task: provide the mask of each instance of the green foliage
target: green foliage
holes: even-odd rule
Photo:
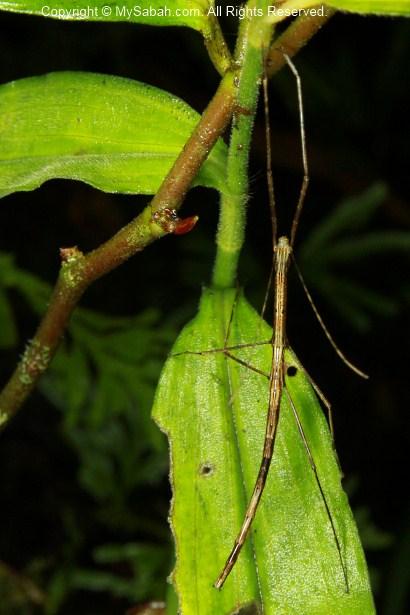
[[[172,0],[172,10],[161,12],[165,6],[163,0],[152,0],[149,5],[152,9],[151,14],[138,14],[132,3],[126,2],[118,4],[101,0],[95,0],[91,8],[85,1],[67,0],[60,0],[57,6],[46,6],[42,0],[17,0],[12,2],[1,0],[0,9],[60,19],[74,20],[117,21],[128,21],[137,23],[161,26],[187,26],[203,32],[205,36],[210,34],[209,19],[207,15],[208,8],[214,4],[212,0]],[[141,11],[147,7],[140,5]]]
[[[185,613],[228,613],[238,605],[259,604],[264,613],[292,612],[315,613],[374,613],[363,552],[346,498],[340,486],[341,475],[332,449],[328,427],[316,398],[297,361],[287,352],[287,363],[296,367],[298,375],[286,377],[286,383],[302,423],[341,545],[349,586],[347,594],[337,548],[325,507],[311,468],[308,456],[287,398],[283,395],[274,457],[261,503],[249,537],[229,578],[221,591],[217,593],[212,585],[222,568],[239,530],[261,461],[265,429],[269,387],[266,379],[218,353],[203,356],[177,353],[223,347],[233,299],[233,292],[205,291],[198,315],[182,332],[164,369],[157,391],[153,415],[170,440],[172,477],[174,495],[171,520],[177,547],[177,564],[174,574],[174,582],[180,598],[180,610]],[[271,339],[271,331],[241,296],[236,306],[228,346]],[[245,348],[235,354],[242,360],[269,374],[272,350],[269,345]]]
[[[96,427],[100,426],[106,417],[116,413],[127,411],[136,406],[145,409],[145,413],[149,412],[151,397],[161,365],[160,359],[170,341],[170,332],[158,326],[159,315],[151,311],[132,318],[113,318],[79,309],[73,318],[69,329],[70,337],[69,341],[63,344],[53,363],[52,382],[50,392],[55,403],[67,410],[67,421],[72,426],[78,423],[88,423]]]
[[[0,285],[0,313],[3,325],[0,328],[0,348],[9,348],[15,346],[17,339],[17,334],[15,321],[12,309],[11,308],[6,293],[1,287],[1,282]],[[0,272],[1,270],[1,263],[0,265]]]
[[[97,592],[106,591],[115,596],[125,598],[131,602],[142,602],[146,596],[146,587],[150,585],[153,595],[160,595],[163,591],[163,582],[162,578],[164,554],[168,555],[164,546],[160,546],[135,543],[127,544],[110,544],[104,545],[95,550],[93,557],[96,563],[105,566],[128,565],[132,571],[132,576],[128,579],[121,580],[119,576],[112,573],[104,573],[94,570],[77,570],[73,578],[73,587],[77,589],[84,589]],[[153,585],[153,579],[157,581]]]
[[[154,194],[201,117],[180,99],[156,88],[128,79],[91,73],[65,72],[24,79],[0,86],[0,197],[21,190],[33,190],[47,180],[54,178],[78,179],[104,191],[132,194]],[[196,184],[223,189],[227,147],[220,140],[195,181]]]
[[[134,9],[134,5],[125,3],[120,5],[105,2],[105,0],[96,0],[91,8],[84,2],[76,2],[76,0],[60,0],[58,7],[46,7],[41,0],[17,0],[12,2],[1,0],[0,9],[60,19],[75,20],[106,21],[125,21],[150,25],[163,26],[186,26],[199,31],[206,37],[212,35],[212,23],[210,9],[215,6],[214,0],[173,0],[172,5],[166,10],[163,0],[152,0],[148,6],[142,5]],[[367,14],[410,15],[410,5],[408,0],[331,0],[325,4],[341,10]],[[316,0],[302,0],[298,2],[284,2],[280,8],[284,11],[298,10],[300,8],[307,10],[318,5]],[[284,16],[292,15],[285,12]]]
[[[103,593],[125,600],[131,604],[141,602],[147,597],[147,589],[153,595],[161,596],[164,592],[163,585],[164,562],[169,556],[165,543],[161,546],[153,544],[134,543],[108,544],[96,548],[92,554],[92,564],[87,568],[78,567],[73,560],[71,565],[64,570],[61,566],[52,577],[49,585],[48,592],[49,597],[47,609],[47,615],[57,614],[70,593],[81,591],[91,592],[96,596]],[[117,568],[129,571],[127,576],[114,572]]]
[[[373,290],[363,283],[356,282],[337,270],[342,266],[346,272],[348,265],[362,265],[366,259],[388,258],[388,254],[408,254],[410,250],[410,233],[397,231],[362,232],[367,228],[372,217],[387,197],[387,188],[378,183],[359,196],[345,200],[317,225],[305,241],[299,253],[299,258],[308,286],[315,289],[355,328],[365,330],[370,328],[374,316],[393,316],[399,312],[399,301],[397,295],[386,295]]]
[[[348,11],[363,14],[406,16],[410,15],[410,0],[329,0],[327,4],[342,11]]]
[[[82,589],[95,592],[106,591],[117,597],[137,602],[151,595],[162,596],[170,557],[169,546],[163,526],[143,514],[137,517],[132,504],[139,490],[155,488],[167,472],[167,444],[150,419],[152,400],[165,352],[175,334],[172,329],[158,325],[159,316],[151,310],[132,318],[111,317],[79,307],[72,320],[67,336],[40,387],[43,392],[63,413],[63,437],[78,459],[78,481],[81,489],[95,504],[95,511],[84,513],[81,503],[66,514],[64,525],[68,550],[62,566],[56,566],[50,575],[50,564],[44,561],[38,577],[42,585],[48,576],[47,615],[57,613],[72,593]],[[4,323],[6,315],[13,313],[9,293],[11,289],[23,297],[34,312],[42,312],[52,289],[35,276],[19,269],[9,255],[0,254],[0,288],[5,300],[0,307],[0,319]],[[94,548],[88,568],[81,567],[81,552],[86,547],[80,526],[84,521],[84,514],[93,516],[92,525],[103,534],[139,535],[142,531],[149,538],[140,543],[102,544]],[[116,568],[128,570],[126,575],[116,572]]]
[[[72,318],[67,337],[63,342],[48,373],[41,382],[42,389],[64,413],[65,424],[68,429],[86,427],[91,438],[103,438],[97,447],[104,447],[104,436],[96,430],[114,418],[126,416],[129,423],[126,429],[110,433],[113,449],[134,452],[124,445],[129,437],[145,432],[145,437],[139,440],[142,447],[144,439],[146,445],[159,451],[163,450],[163,440],[149,420],[152,398],[164,355],[175,334],[173,329],[158,326],[160,315],[152,310],[131,318],[112,317],[79,307]],[[0,306],[0,317],[3,323],[13,311],[6,291],[12,289],[20,294],[36,313],[42,313],[51,291],[50,287],[35,276],[22,270],[15,265],[11,256],[0,253],[0,287],[4,301]],[[4,339],[3,347],[9,347],[9,338]],[[122,437],[125,441],[119,446]]]
[[[218,355],[169,358],[158,390],[155,413],[163,429],[171,432],[175,502],[173,525],[178,541],[178,559],[175,580],[185,612],[223,613],[239,605],[263,603],[266,612],[282,612],[284,603],[300,612],[373,613],[364,560],[331,447],[326,423],[309,386],[300,373],[287,382],[305,428],[341,543],[352,593],[346,596],[336,545],[290,408],[284,399],[274,462],[253,530],[223,593],[210,588],[232,545],[259,465],[267,406],[267,384],[261,376],[247,373],[243,383],[242,368]],[[165,526],[145,512],[145,500],[166,474],[166,441],[150,423],[149,410],[162,359],[175,332],[154,309],[130,318],[109,317],[87,309],[77,309],[53,366],[41,384],[41,390],[62,413],[61,441],[76,458],[79,485],[69,505],[63,502],[57,512],[63,520],[62,548],[48,559],[43,554],[19,575],[6,570],[7,596],[25,596],[19,613],[33,613],[28,603],[43,605],[47,614],[82,612],[73,598],[81,589],[92,593],[94,598],[110,595],[138,602],[163,595],[170,557]],[[0,160],[3,194],[34,188],[54,177],[79,179],[106,191],[153,194],[200,117],[176,97],[134,81],[89,73],[54,73],[1,86]],[[361,236],[354,242],[342,240],[342,230],[367,220],[384,195],[378,187],[373,192],[345,205],[310,236],[301,264],[311,266],[312,285],[343,309],[344,315],[365,326],[368,311],[390,314],[397,308],[395,300],[339,277],[330,287],[330,267],[393,250],[403,252],[409,248],[408,236],[400,233]],[[0,254],[0,347],[15,348],[18,342],[18,326],[10,294],[23,298],[37,315],[42,316],[50,296],[50,287],[35,276],[16,267],[10,255]],[[223,346],[223,326],[229,317],[232,296],[205,293],[198,319],[184,330],[175,350]],[[172,0],[173,8],[200,8],[200,15],[143,17],[114,14],[94,17],[106,21],[124,20],[157,25],[186,25],[210,37],[213,25],[205,13],[211,1]],[[197,178],[197,183],[223,190],[226,149],[220,142]],[[252,341],[260,321],[242,298],[234,320],[233,341]],[[409,14],[408,1],[341,2],[333,6],[360,12]],[[0,9],[41,15],[42,1],[0,2]],[[364,535],[374,547],[386,546],[386,542],[363,514]],[[268,369],[270,352],[247,350],[241,356]],[[82,3],[62,0],[58,7],[81,9]],[[26,582],[30,577],[47,589],[47,596]],[[24,506],[35,505],[27,484]],[[172,278],[175,270],[164,260],[164,271]],[[183,413],[175,413],[175,399],[182,400]],[[190,261],[190,280],[199,274]],[[264,324],[260,330],[267,339],[271,333]],[[152,0],[151,7],[162,7],[162,0]],[[98,11],[107,3],[96,1]],[[300,367],[290,355],[287,361]]]
[[[300,14],[306,16],[310,15],[325,14],[327,10],[326,5],[342,11],[348,11],[361,14],[408,16],[410,15],[410,0],[330,0],[321,5],[315,0],[300,0],[298,3],[293,0],[285,0],[280,6],[275,8],[270,14],[270,18],[272,22],[280,21],[288,17]]]
[[[49,298],[51,287],[36,276],[16,266],[12,255],[0,251],[0,283],[3,293],[7,290],[11,289],[16,290],[22,294],[36,314],[42,314]],[[4,312],[2,312],[2,318],[7,318],[7,314],[12,312],[11,308],[7,300],[7,306]],[[12,321],[6,321],[7,324]],[[14,320],[12,324],[14,328]]]

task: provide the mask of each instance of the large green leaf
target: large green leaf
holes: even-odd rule
[[[337,533],[349,587],[347,592],[341,563],[332,528],[288,399],[283,395],[275,451],[264,494],[249,536],[234,568],[220,592],[212,587],[226,560],[243,519],[245,507],[252,491],[261,460],[268,403],[268,380],[219,353],[204,355],[184,354],[168,358],[157,392],[153,416],[170,441],[173,496],[171,520],[176,542],[177,563],[173,577],[183,614],[224,615],[241,606],[261,608],[266,615],[282,613],[367,615],[374,612],[365,560],[346,496],[340,487],[341,476],[332,448],[327,424],[316,398],[298,363],[288,352],[285,359],[297,369],[296,376],[286,376],[286,383],[304,428]],[[223,347],[233,300],[233,292],[205,291],[197,318],[184,329],[174,347],[173,353]],[[235,311],[230,344],[254,342],[261,319],[244,299],[240,298]],[[269,373],[272,349],[266,345],[236,351],[241,359]],[[258,338],[270,339],[271,329],[264,323]]]
[[[268,15],[268,19],[273,23],[281,21],[291,16],[326,16],[326,4],[342,11],[348,11],[363,14],[410,16],[410,0],[327,0],[325,4],[318,4],[317,0],[286,0],[277,6],[273,5],[269,8]]]
[[[173,0],[167,3],[162,0],[150,0],[137,3],[132,0],[123,0],[117,3],[110,0],[95,0],[91,3],[84,0],[61,0],[57,3],[43,0],[15,0],[11,2],[6,0],[0,0],[0,10],[25,13],[65,20],[110,21],[142,23],[147,25],[168,26],[186,26],[202,32],[207,37],[210,33],[210,27],[208,11],[214,4],[214,0]]]
[[[51,3],[45,4],[44,0],[18,0],[11,2],[4,0],[0,0],[0,10],[19,12],[66,20],[111,21],[126,21],[160,26],[173,25],[186,26],[202,32],[206,36],[210,36],[212,32],[212,17],[214,13],[214,0],[174,0],[168,5],[162,0],[153,0],[142,2],[138,5],[128,0],[118,4],[104,0],[97,0],[91,6],[84,1],[68,0],[61,0],[56,7]],[[410,5],[409,0],[328,0],[326,4],[342,10],[366,14],[410,15]],[[289,0],[275,9],[272,4],[272,9],[274,17],[284,18],[293,14],[285,11],[296,11],[300,10],[309,12],[310,8],[326,10],[324,5],[319,5],[317,0]]]
[[[326,4],[334,7],[340,10],[364,14],[389,15],[406,16],[410,16],[410,0],[327,0]]]
[[[16,81],[0,86],[0,197],[16,191],[35,189],[48,179],[61,178],[82,180],[104,191],[134,194],[154,194],[199,120],[199,115],[180,99],[156,88],[128,79],[98,74],[75,72],[61,72]],[[226,146],[219,140],[194,183],[223,189],[226,154]]]

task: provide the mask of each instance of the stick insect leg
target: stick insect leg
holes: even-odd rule
[[[333,415],[332,408],[330,403],[311,376],[300,362],[297,357],[292,348],[288,345],[288,350],[297,364],[299,369],[305,374],[315,392],[318,396],[324,405],[327,411],[329,427],[331,436],[332,447],[336,454],[335,438],[334,429]]]
[[[326,326],[316,307],[314,303],[311,295],[307,287],[300,270],[293,256],[292,257],[293,263],[300,280],[303,288],[311,306],[316,317],[330,343],[334,349],[336,353],[347,366],[358,375],[365,379],[369,379],[369,376],[363,372],[347,359],[334,340]]]
[[[326,497],[318,475],[317,468],[311,451],[299,416],[294,403],[288,389],[284,386],[285,391],[292,409],[301,437],[309,459],[310,465],[314,474],[316,483],[320,492],[326,511],[327,516],[330,524],[337,549],[340,562],[343,574],[346,592],[349,593],[349,585],[346,567],[343,560],[341,546]]]
[[[234,349],[238,349],[240,347],[247,347],[250,345],[240,345],[236,347],[231,347],[227,346],[231,331],[233,322],[234,313],[238,302],[240,289],[237,289],[231,311],[230,318],[224,344],[223,354],[228,357],[235,361],[241,365],[250,369],[255,372],[268,378],[269,378],[269,375],[232,354],[230,351]],[[233,401],[233,397],[231,397],[230,404]],[[270,343],[269,341],[262,343]],[[263,316],[262,314],[261,319],[262,321]],[[266,303],[266,297],[265,300]]]
[[[229,356],[230,351],[265,345],[271,345],[271,340],[264,340],[264,341],[249,343],[240,344],[221,348],[204,350],[202,351],[191,351],[187,350],[176,353],[169,355],[172,357],[176,357],[184,355],[205,355],[218,353],[225,354]],[[231,358],[238,362],[242,362],[236,357],[231,355]],[[252,367],[245,362],[245,366],[250,368]],[[264,375],[270,376],[262,372],[260,372]],[[254,371],[258,371],[255,367]]]
[[[294,75],[296,79],[299,108],[300,126],[301,141],[304,176],[296,210],[292,224],[290,241],[290,245],[293,246],[302,208],[305,198],[309,182],[309,174],[306,149],[306,142],[304,118],[301,80],[299,75],[295,66],[287,54],[283,51],[283,56]],[[366,379],[369,377],[349,361],[338,347],[324,323],[316,307],[303,279],[300,271],[293,256],[293,263],[312,308],[328,339],[338,355],[345,363],[349,367],[360,376]]]
[[[265,135],[266,133],[266,170],[268,190],[271,213],[272,233],[273,248],[274,250],[277,243],[277,221],[275,200],[272,167],[271,142],[270,120],[269,113],[268,90],[268,80],[266,70],[264,70],[263,81],[264,103],[265,124],[266,128]],[[265,60],[264,65],[265,67]]]
[[[236,293],[232,308],[229,322],[227,332],[225,339],[224,347],[200,351],[191,351],[187,350],[172,354],[171,357],[176,357],[186,355],[201,355],[201,356],[214,354],[218,353],[223,354],[227,357],[235,361],[239,364],[269,379],[269,374],[261,370],[232,354],[232,351],[253,347],[267,345],[271,345],[271,340],[267,340],[258,342],[239,344],[231,346],[227,346],[228,341],[232,327],[234,313],[239,297],[239,289]],[[229,400],[231,404],[233,399]]]

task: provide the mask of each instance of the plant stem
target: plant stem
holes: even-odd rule
[[[214,97],[203,114],[197,126],[152,201],[150,207],[151,214],[162,210],[166,208],[175,209],[179,208],[189,189],[191,184],[211,150],[231,119],[233,112],[237,91],[235,84],[235,71],[230,70],[223,78]]]
[[[74,248],[63,264],[47,310],[34,337],[28,345],[19,364],[0,395],[0,431],[18,410],[36,384],[37,380],[48,367],[57,349],[72,312],[83,293],[91,283],[126,261],[132,256],[166,233],[152,218],[153,214],[166,208],[175,209],[179,208],[192,182],[215,143],[226,127],[233,113],[237,89],[235,85],[235,72],[233,68],[225,74],[215,95],[177,160],[151,203],[141,214],[104,244],[86,256]],[[245,208],[248,191],[246,170],[249,152],[250,136],[257,96],[257,86],[261,71],[261,45],[264,40],[267,48],[269,39],[267,26],[257,19],[242,21],[236,56],[237,65],[242,67],[240,78],[240,97],[236,110],[238,124],[233,127],[228,170],[228,188],[221,201],[221,219],[217,239],[218,248],[212,284],[222,287],[232,286],[235,280],[238,257],[243,241],[245,222]],[[283,47],[291,57],[297,52],[330,16],[330,8],[326,18],[297,18],[270,49]],[[275,52],[269,68],[271,75],[284,64],[282,54]],[[264,6],[268,0],[253,0],[248,6]]]
[[[85,290],[91,283],[129,259],[129,258],[166,233],[153,219],[153,214],[166,208],[175,209],[179,208],[191,184],[209,153],[231,118],[236,94],[233,70],[225,75],[214,97],[202,116],[200,121],[151,203],[144,211],[103,245],[86,255],[75,249],[65,250],[65,258],[45,315],[34,337],[28,345],[21,360],[0,395],[0,430],[4,428],[8,421],[18,410],[36,384],[37,380],[48,367],[59,346],[60,341],[74,308]]]
[[[266,59],[266,68],[268,76],[272,76],[286,64],[283,51],[291,57],[296,54],[334,13],[334,9],[328,8],[325,16],[302,16],[295,19],[283,34],[269,47],[272,26],[267,25],[264,19],[244,19],[241,26],[234,60],[241,66],[239,73],[239,86],[235,114],[235,121],[232,131],[229,151],[227,173],[227,192],[221,195],[220,218],[216,242],[217,251],[212,280],[212,286],[220,288],[228,288],[235,285],[239,255],[243,244],[246,219],[246,206],[248,198],[248,183],[247,172],[252,130],[256,108],[260,80],[262,72],[262,48],[269,49]],[[248,8],[261,8],[261,14],[266,15],[266,1],[256,1],[247,3]]]
[[[204,38],[204,42],[210,58],[218,72],[223,76],[232,65],[232,58],[221,29],[219,21],[214,15],[210,14],[208,17],[208,21],[210,32]]]
[[[246,217],[246,205],[248,198],[248,182],[247,171],[252,132],[263,65],[262,60],[262,49],[269,49],[272,27],[261,18],[250,17],[242,21],[235,53],[235,61],[240,65],[238,94],[235,109],[235,120],[232,128],[227,167],[227,192],[221,195],[220,219],[216,242],[217,250],[212,282],[214,287],[227,288],[234,286],[236,277],[238,259],[243,242]],[[262,14],[266,14],[264,7],[266,0],[247,3],[248,8],[262,9]]]
[[[300,50],[320,29],[337,11],[331,7],[326,7],[326,15],[323,16],[315,15],[300,16],[292,22],[288,28],[272,43],[266,58],[267,69],[267,76],[270,77],[277,73],[286,63],[283,53],[284,52],[290,57],[296,55]]]

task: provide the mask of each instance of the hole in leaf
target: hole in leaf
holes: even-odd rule
[[[288,365],[287,368],[286,372],[287,376],[292,377],[294,377],[297,373],[298,370],[297,370],[296,366],[292,365]]]
[[[209,476],[213,474],[215,470],[215,465],[209,462],[205,462],[200,464],[198,472],[200,476]]]

